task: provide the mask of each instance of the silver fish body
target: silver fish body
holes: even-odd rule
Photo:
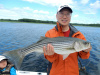
[[[47,44],[52,44],[54,47],[54,52],[59,54],[63,55],[63,59],[64,59],[71,53],[82,51],[82,50],[90,48],[91,46],[89,42],[76,38],[66,37],[59,37],[51,38],[43,37],[43,38],[38,41],[38,42],[31,45],[25,48],[14,50],[6,52],[2,55],[6,55],[4,56],[8,57],[8,59],[12,59],[12,60],[14,63],[17,69],[19,69],[23,60],[26,55],[32,52],[38,52],[43,53],[43,46],[47,46]]]

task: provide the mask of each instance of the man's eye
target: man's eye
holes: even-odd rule
[[[61,11],[60,14],[62,14]]]
[[[70,15],[70,13],[66,14],[69,15]]]

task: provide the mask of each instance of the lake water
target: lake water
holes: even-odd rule
[[[4,22],[0,22],[0,54],[2,54],[4,52],[17,49],[19,48],[23,48],[28,46],[36,42],[40,39],[41,36],[45,36],[46,31],[53,28],[54,26],[55,25],[43,24],[27,23],[16,23]],[[82,63],[82,65],[86,67],[86,71],[81,71],[80,73],[84,75],[100,75],[100,28],[98,27],[89,27],[75,26],[77,29],[83,33],[87,40],[87,41],[91,42],[92,48],[92,50],[90,52],[90,57],[89,59],[85,59],[85,60],[80,59]],[[23,66],[22,70],[37,71],[42,72],[46,72],[47,65],[48,63],[44,58],[42,60],[41,56],[43,57],[43,55],[40,55],[40,58],[39,56],[37,61],[36,59],[34,63],[33,64],[34,59],[33,61],[33,56],[37,55],[35,54],[37,53],[31,53],[31,54],[25,57],[24,62],[26,62],[21,65]],[[30,62],[27,62],[28,61]],[[44,62],[45,61],[47,62]]]

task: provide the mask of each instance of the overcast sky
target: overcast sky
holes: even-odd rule
[[[0,0],[0,19],[17,19],[15,20],[23,18],[35,19],[42,20],[56,21],[56,14],[57,10],[60,5],[65,5],[65,4],[70,6],[72,8],[73,12],[72,16],[71,23],[97,23],[95,24],[100,23],[100,0]]]

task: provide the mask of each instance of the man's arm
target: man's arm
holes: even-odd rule
[[[79,57],[83,59],[88,59],[90,55],[90,50],[93,48],[90,48],[79,52]]]
[[[44,48],[43,46],[44,55],[47,60],[51,62],[55,61],[58,57],[58,54],[54,53],[54,49],[52,45],[50,44],[47,45],[47,51],[44,45]]]

